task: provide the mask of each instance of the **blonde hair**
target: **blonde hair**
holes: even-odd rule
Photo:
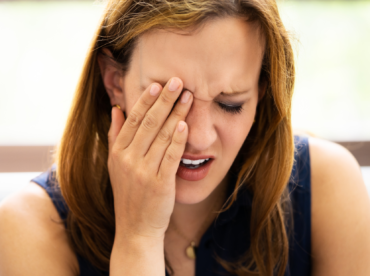
[[[110,0],[107,5],[103,19],[92,42],[77,89],[57,157],[57,178],[64,198],[70,210],[67,221],[69,238],[76,252],[88,260],[99,269],[108,271],[115,230],[115,220],[112,191],[107,167],[108,149],[107,135],[110,125],[110,102],[104,87],[96,59],[104,46],[110,50],[124,72],[128,70],[131,56],[135,43],[140,35],[155,28],[188,30],[213,18],[221,18],[230,16],[243,18],[248,22],[257,22],[266,42],[265,52],[259,81],[266,89],[265,95],[258,104],[256,120],[233,165],[238,171],[238,177],[233,195],[228,202],[226,209],[235,201],[238,189],[245,184],[253,196],[250,230],[251,236],[251,247],[240,260],[232,263],[217,258],[227,270],[237,275],[284,275],[288,257],[288,242],[286,226],[287,218],[285,212],[290,208],[287,187],[293,163],[294,145],[291,124],[291,103],[295,74],[293,54],[288,35],[282,23],[274,0],[120,0]]]

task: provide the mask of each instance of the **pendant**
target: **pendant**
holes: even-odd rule
[[[190,242],[192,243],[186,248],[186,253],[187,257],[189,257],[191,259],[195,259],[196,257],[196,253],[197,247],[196,247],[194,242]]]

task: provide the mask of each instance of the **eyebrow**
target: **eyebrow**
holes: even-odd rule
[[[227,97],[231,96],[230,97],[239,95],[248,93],[251,90],[247,90],[245,91],[241,91],[225,92],[221,92],[220,95],[225,96],[229,96]]]

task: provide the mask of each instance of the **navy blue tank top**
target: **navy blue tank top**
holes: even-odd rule
[[[238,195],[237,199],[229,209],[221,214],[206,231],[201,239],[197,252],[195,275],[201,276],[226,275],[230,275],[216,260],[214,256],[216,255],[227,261],[235,261],[247,251],[250,246],[250,224],[252,196],[247,190],[242,190]],[[310,160],[308,142],[307,138],[299,137],[295,137],[295,160],[289,185],[290,193],[290,197],[292,201],[294,225],[294,232],[290,235],[289,242],[289,258],[285,276],[310,276],[311,270],[311,183]],[[47,192],[51,198],[62,220],[66,220],[68,213],[68,209],[59,189],[54,180],[55,166],[52,169],[31,180],[43,187]],[[97,270],[93,265],[84,258],[77,254],[80,271],[81,276],[101,276],[109,275],[109,272]],[[229,195],[231,194],[236,178],[231,178],[230,183]],[[170,275],[166,270],[166,276]]]

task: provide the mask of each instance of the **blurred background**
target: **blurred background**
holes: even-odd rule
[[[90,41],[104,9],[104,1],[0,1],[0,201],[7,195],[21,188],[49,165],[54,147],[60,140],[73,95]],[[307,1],[290,0],[278,2],[282,18],[293,39],[296,57],[297,76],[293,107],[293,124],[295,129],[308,132],[316,136],[339,142],[352,151],[360,163],[366,184],[370,188],[370,1]]]

